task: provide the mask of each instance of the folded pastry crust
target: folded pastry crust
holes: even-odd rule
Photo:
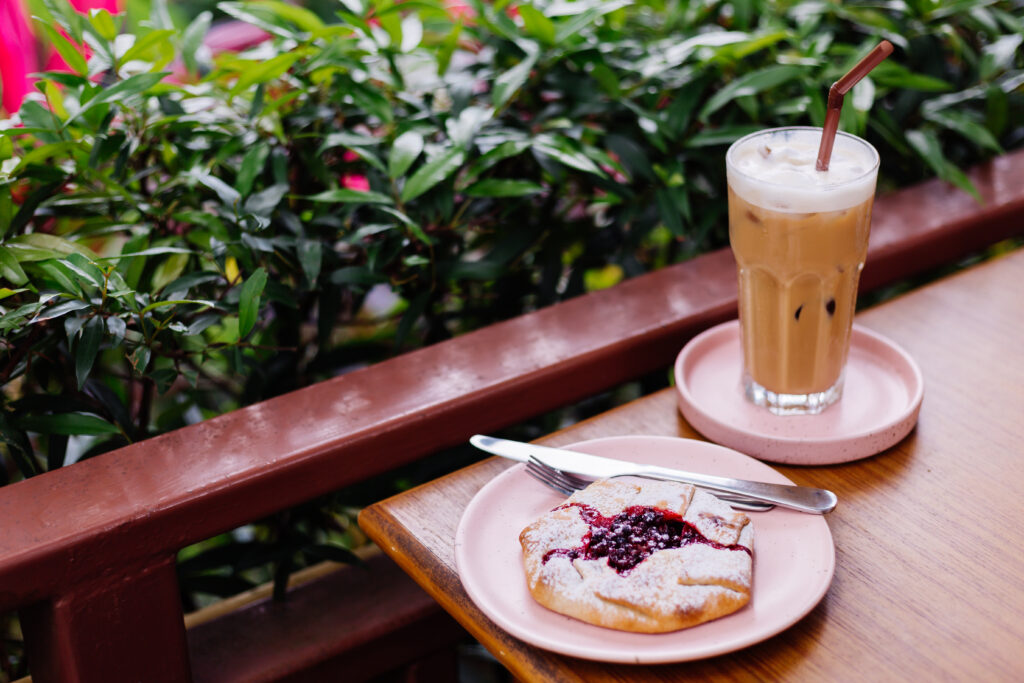
[[[552,610],[598,626],[634,632],[659,633],[682,629],[727,615],[748,604],[751,591],[753,544],[753,526],[748,517],[711,495],[686,484],[634,479],[598,480],[525,528],[520,535],[528,587],[537,602]],[[642,513],[653,510],[647,519],[672,519],[685,538],[681,542],[651,528],[645,529]]]

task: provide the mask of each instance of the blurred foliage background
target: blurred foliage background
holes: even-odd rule
[[[272,0],[241,2],[127,0],[124,14],[78,14],[63,0],[30,0],[39,38],[66,59],[68,71],[45,73],[17,115],[0,124],[0,484],[16,481],[251,403],[727,245],[723,152],[730,142],[764,126],[822,124],[827,87],[883,37],[897,50],[847,97],[840,127],[868,139],[881,153],[880,192],[935,176],[973,194],[963,168],[1024,144],[1024,13],[1020,0],[860,2],[599,0],[516,2],[311,0],[306,7]],[[394,479],[303,507],[182,551],[182,596],[189,608],[325,557],[346,561],[361,540],[349,512],[362,500],[396,484]],[[240,21],[264,30],[269,39],[240,51],[212,51],[203,45],[209,28]]]

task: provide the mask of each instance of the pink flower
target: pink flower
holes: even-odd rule
[[[204,43],[214,55],[225,51],[238,52],[262,43],[270,38],[272,35],[255,26],[239,21],[229,21],[220,23],[211,27],[207,33]]]
[[[368,178],[364,175],[346,173],[341,176],[341,183],[344,188],[362,192],[368,192],[370,189]]]
[[[70,0],[71,5],[79,12],[83,14],[88,14],[91,9],[105,9],[112,14],[116,14],[121,12],[119,0]]]
[[[9,113],[14,113],[19,109],[25,94],[30,91],[33,80],[27,75],[38,70],[35,51],[35,42],[27,19],[28,15],[21,0],[7,0],[0,4],[0,84],[2,84],[2,108]]]
[[[467,3],[462,0],[445,0],[444,5],[445,9],[450,19],[455,20],[462,18],[467,25],[472,25],[476,14],[475,10]]]

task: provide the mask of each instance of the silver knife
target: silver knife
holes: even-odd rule
[[[652,465],[640,464],[577,452],[475,434],[470,440],[471,445],[490,453],[525,463],[532,456],[561,471],[597,478],[632,476],[683,482],[710,490],[728,494],[735,494],[803,512],[821,514],[831,512],[838,502],[834,492],[816,488],[751,481],[693,473]]]

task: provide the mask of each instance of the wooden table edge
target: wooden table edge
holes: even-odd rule
[[[584,681],[580,678],[568,679],[564,671],[557,666],[565,657],[530,645],[509,634],[495,623],[476,606],[466,591],[457,572],[450,569],[423,544],[402,533],[402,526],[387,510],[387,501],[410,492],[404,492],[364,508],[358,516],[358,522],[363,531],[450,615],[507,668],[518,680],[535,680],[538,675],[544,680]],[[493,467],[502,459],[493,457],[446,475],[450,477],[463,475],[467,469]],[[420,486],[427,486],[435,482],[428,482]]]

